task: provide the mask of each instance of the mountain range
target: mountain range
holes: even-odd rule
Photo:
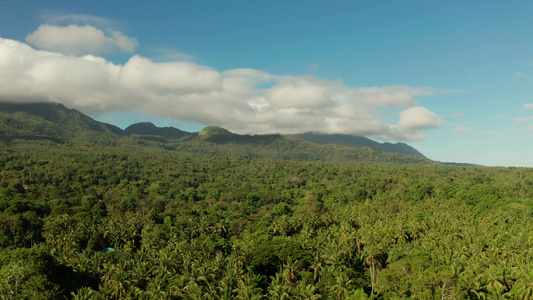
[[[299,160],[340,162],[370,162],[439,164],[430,160],[414,148],[404,143],[380,143],[364,137],[355,135],[306,133],[291,135],[270,134],[266,135],[240,135],[216,126],[209,126],[198,132],[188,132],[172,127],[158,127],[148,122],[136,123],[123,130],[113,125],[97,121],[74,109],[70,109],[59,103],[34,103],[28,104],[0,102],[0,141],[9,143],[18,140],[45,140],[57,143],[95,144],[109,146],[115,146],[137,144],[146,146],[161,147],[170,150],[219,155],[229,155],[247,158],[257,158]]]

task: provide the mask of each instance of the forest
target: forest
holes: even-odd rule
[[[0,298],[5,299],[503,299],[533,299],[533,168],[464,167],[420,164],[311,162],[274,159],[257,159],[196,153],[141,145],[111,146],[21,140],[0,143]]]

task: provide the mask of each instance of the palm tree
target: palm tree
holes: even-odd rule
[[[321,277],[323,272],[323,267],[321,255],[319,250],[315,251],[313,255],[313,259],[311,263],[310,268],[313,269],[313,278],[315,281],[320,280]]]
[[[271,277],[271,282],[268,288],[268,291],[269,299],[278,300],[286,300],[291,299],[290,294],[289,296],[290,287],[286,284],[287,282],[285,278],[278,273],[276,275]]]
[[[100,299],[104,299],[99,297],[100,296],[96,291],[89,287],[80,287],[76,292],[72,292],[71,294],[73,300],[83,300]]]
[[[504,276],[501,274],[501,270],[497,270],[495,266],[491,264],[486,272],[487,282],[487,287],[486,285],[487,290],[493,294],[498,295],[503,295],[508,289],[506,285]]]
[[[331,289],[333,293],[336,297],[338,299],[346,299],[348,296],[348,291],[351,289],[353,280],[348,277],[346,273],[347,272],[342,272],[335,276],[335,282]]]
[[[144,261],[136,261],[133,265],[131,269],[128,270],[129,275],[130,279],[130,283],[134,286],[138,287],[142,287],[149,281],[152,276],[151,269],[150,271],[149,263]]]
[[[528,270],[528,271],[523,270],[520,277],[515,284],[516,291],[520,299],[525,299],[529,300],[533,299],[533,271]]]
[[[245,300],[258,300],[264,298],[261,294],[261,288],[258,287],[257,284],[250,275],[244,275],[238,282],[238,287],[233,291],[237,294],[236,299]]]
[[[299,269],[300,264],[298,260],[292,260],[292,258],[289,258],[287,262],[282,266],[282,273],[285,279],[292,284],[297,278],[297,276],[296,275]]]
[[[322,295],[318,294],[317,293],[317,288],[315,285],[311,284],[304,285],[304,284],[300,282],[296,287],[294,292],[296,300],[297,299],[301,299],[318,300],[322,298]]]
[[[371,288],[371,295],[373,295],[375,290],[375,286],[377,282],[377,272],[380,267],[381,269],[381,262],[376,258],[381,254],[378,250],[376,246],[372,245],[367,245],[363,251],[364,255],[363,254],[365,264],[369,267],[370,272]]]

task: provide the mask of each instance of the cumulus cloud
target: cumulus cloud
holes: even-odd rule
[[[524,108],[528,110],[533,109],[533,103],[526,103],[525,105],[524,103]]]
[[[438,115],[431,111],[425,108],[416,106],[418,107],[413,107],[403,110],[400,114],[400,121],[398,125],[404,128],[417,129],[421,129],[430,127],[434,127],[443,126],[444,124]]]
[[[41,26],[35,31],[26,37],[27,42],[41,49],[53,51],[58,51],[66,54],[75,55],[93,54],[98,55],[103,53],[124,52],[132,52],[138,44],[136,39],[128,37],[119,31],[112,31],[107,35],[101,30],[90,25],[81,26],[77,25],[59,26],[46,24]]]
[[[276,85],[266,91],[265,97],[273,108],[284,109],[310,109],[325,108],[334,105],[334,92],[342,88],[341,82],[321,81],[309,76],[300,78],[296,77],[287,76],[281,78]]]
[[[187,62],[152,63],[149,59],[134,55],[121,69],[118,78],[120,86],[132,90],[137,90],[142,93],[155,93],[161,95],[173,95],[178,96],[188,94],[208,94],[222,89],[222,82],[220,73],[213,69]]]
[[[425,87],[405,87],[399,86],[354,88],[345,85],[342,80],[324,80],[309,76],[276,76],[263,71],[243,68],[220,72],[215,69],[190,62],[179,61],[169,62],[155,62],[142,56],[134,55],[122,66],[95,55],[73,56],[50,51],[37,50],[24,43],[0,38],[0,100],[7,101],[44,102],[59,102],[90,115],[96,115],[106,112],[131,112],[209,125],[218,125],[239,133],[298,133],[310,131],[326,133],[339,133],[363,135],[384,140],[424,140],[423,130],[443,125],[441,118],[435,113],[419,105],[415,97],[439,93],[436,89]],[[399,123],[389,124],[384,121],[380,111],[383,107],[398,114]]]

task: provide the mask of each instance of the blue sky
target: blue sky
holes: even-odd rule
[[[43,101],[61,102],[96,118],[124,128],[134,122],[151,121],[158,126],[174,126],[191,132],[208,125],[218,125],[238,133],[292,133],[310,131],[364,135],[379,141],[406,142],[433,160],[475,163],[490,166],[533,166],[532,148],[533,117],[533,2],[523,1],[179,1],[127,2],[123,1],[46,1],[0,0],[0,98],[20,102]]]

